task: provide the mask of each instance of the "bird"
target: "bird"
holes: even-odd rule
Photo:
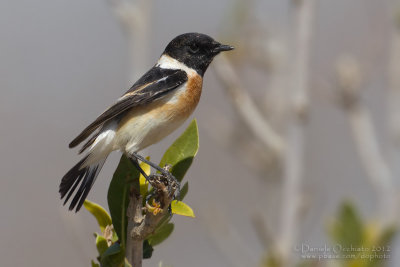
[[[184,123],[187,118],[192,114],[200,99],[204,74],[215,56],[222,52],[235,49],[231,46],[222,44],[205,34],[192,32],[179,35],[170,41],[161,55],[156,64],[134,83],[132,87],[91,123],[74,139],[69,143],[69,148],[74,148],[86,140],[78,153],[86,153],[81,160],[66,173],[61,180],[59,190],[62,200],[65,196],[64,206],[78,187],[76,192],[69,205],[69,210],[79,211],[90,191],[109,154],[114,151],[118,150],[125,154],[145,177],[148,178],[140,167],[138,160],[146,163],[165,174],[171,174],[137,153],[143,149],[160,141]]]

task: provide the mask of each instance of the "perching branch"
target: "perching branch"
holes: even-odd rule
[[[131,192],[129,204],[127,212],[127,216],[129,219],[128,228],[128,232],[131,233],[132,229],[138,225],[140,225],[144,218],[144,216],[142,213],[142,208],[143,210],[142,203],[143,203],[142,196],[137,192]],[[143,250],[143,246],[144,238],[135,238],[130,234],[128,234],[127,240],[126,251],[126,258],[134,267],[138,266],[142,266]]]
[[[129,219],[128,228],[128,232],[126,252],[126,257],[133,267],[142,267],[143,251],[143,243],[146,238],[155,231],[161,220],[169,212],[168,209],[174,197],[177,186],[172,179],[161,174],[154,174],[150,176],[150,183],[153,188],[155,202],[160,208],[156,207],[153,211],[150,211],[147,203],[145,209],[142,205],[143,199],[140,193],[133,189],[130,195],[130,200],[127,212],[127,215]],[[168,172],[169,168],[165,167]]]

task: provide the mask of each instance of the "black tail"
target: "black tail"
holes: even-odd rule
[[[88,156],[87,156],[80,161],[69,171],[65,174],[61,181],[59,188],[59,192],[61,195],[61,200],[68,193],[65,199],[64,206],[68,201],[79,184],[81,184],[79,188],[71,202],[68,210],[72,210],[76,207],[76,212],[78,212],[82,206],[90,190],[106,159],[105,158],[99,162],[95,164],[86,167],[82,167],[83,163],[84,163]]]

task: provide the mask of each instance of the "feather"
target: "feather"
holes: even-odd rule
[[[76,206],[76,212],[80,210],[88,194],[100,171],[105,162],[106,158],[104,158],[96,163],[89,166],[85,166],[85,161],[89,155],[80,161],[63,177],[59,188],[59,192],[62,200],[68,192],[68,194],[64,202],[64,206],[66,204],[72,195],[79,184],[80,186],[74,197],[71,202],[68,210],[73,210]]]

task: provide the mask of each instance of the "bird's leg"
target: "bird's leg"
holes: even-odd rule
[[[132,156],[147,164],[155,169],[159,171],[163,174],[166,175],[170,174],[169,172],[162,168],[157,165],[158,164],[153,163],[145,158],[134,152],[133,154],[132,152]]]
[[[140,166],[138,162],[138,159],[136,158],[129,157],[129,158],[134,166],[139,170],[139,171],[145,178],[149,183],[151,183],[150,180],[151,179]]]
[[[149,182],[151,185],[151,180],[153,180],[153,177],[151,177],[147,176],[140,166],[137,160],[139,160],[147,164],[155,169],[161,173],[168,181],[168,189],[171,193],[173,187],[177,188],[176,189],[176,197],[174,196],[175,198],[179,200],[180,198],[180,184],[178,180],[166,169],[162,168],[150,161],[145,158],[134,152],[131,155],[131,160],[135,166],[144,176]],[[157,176],[157,174],[153,174],[155,175],[150,175],[153,176]]]
[[[139,163],[137,158],[131,157],[129,157],[132,163],[140,173],[144,176],[148,183],[149,182],[153,187],[152,182],[153,177],[154,176],[150,175],[152,177],[149,177],[141,167]],[[154,196],[154,191],[152,194],[148,194],[146,197],[145,202],[148,203],[150,199]]]

